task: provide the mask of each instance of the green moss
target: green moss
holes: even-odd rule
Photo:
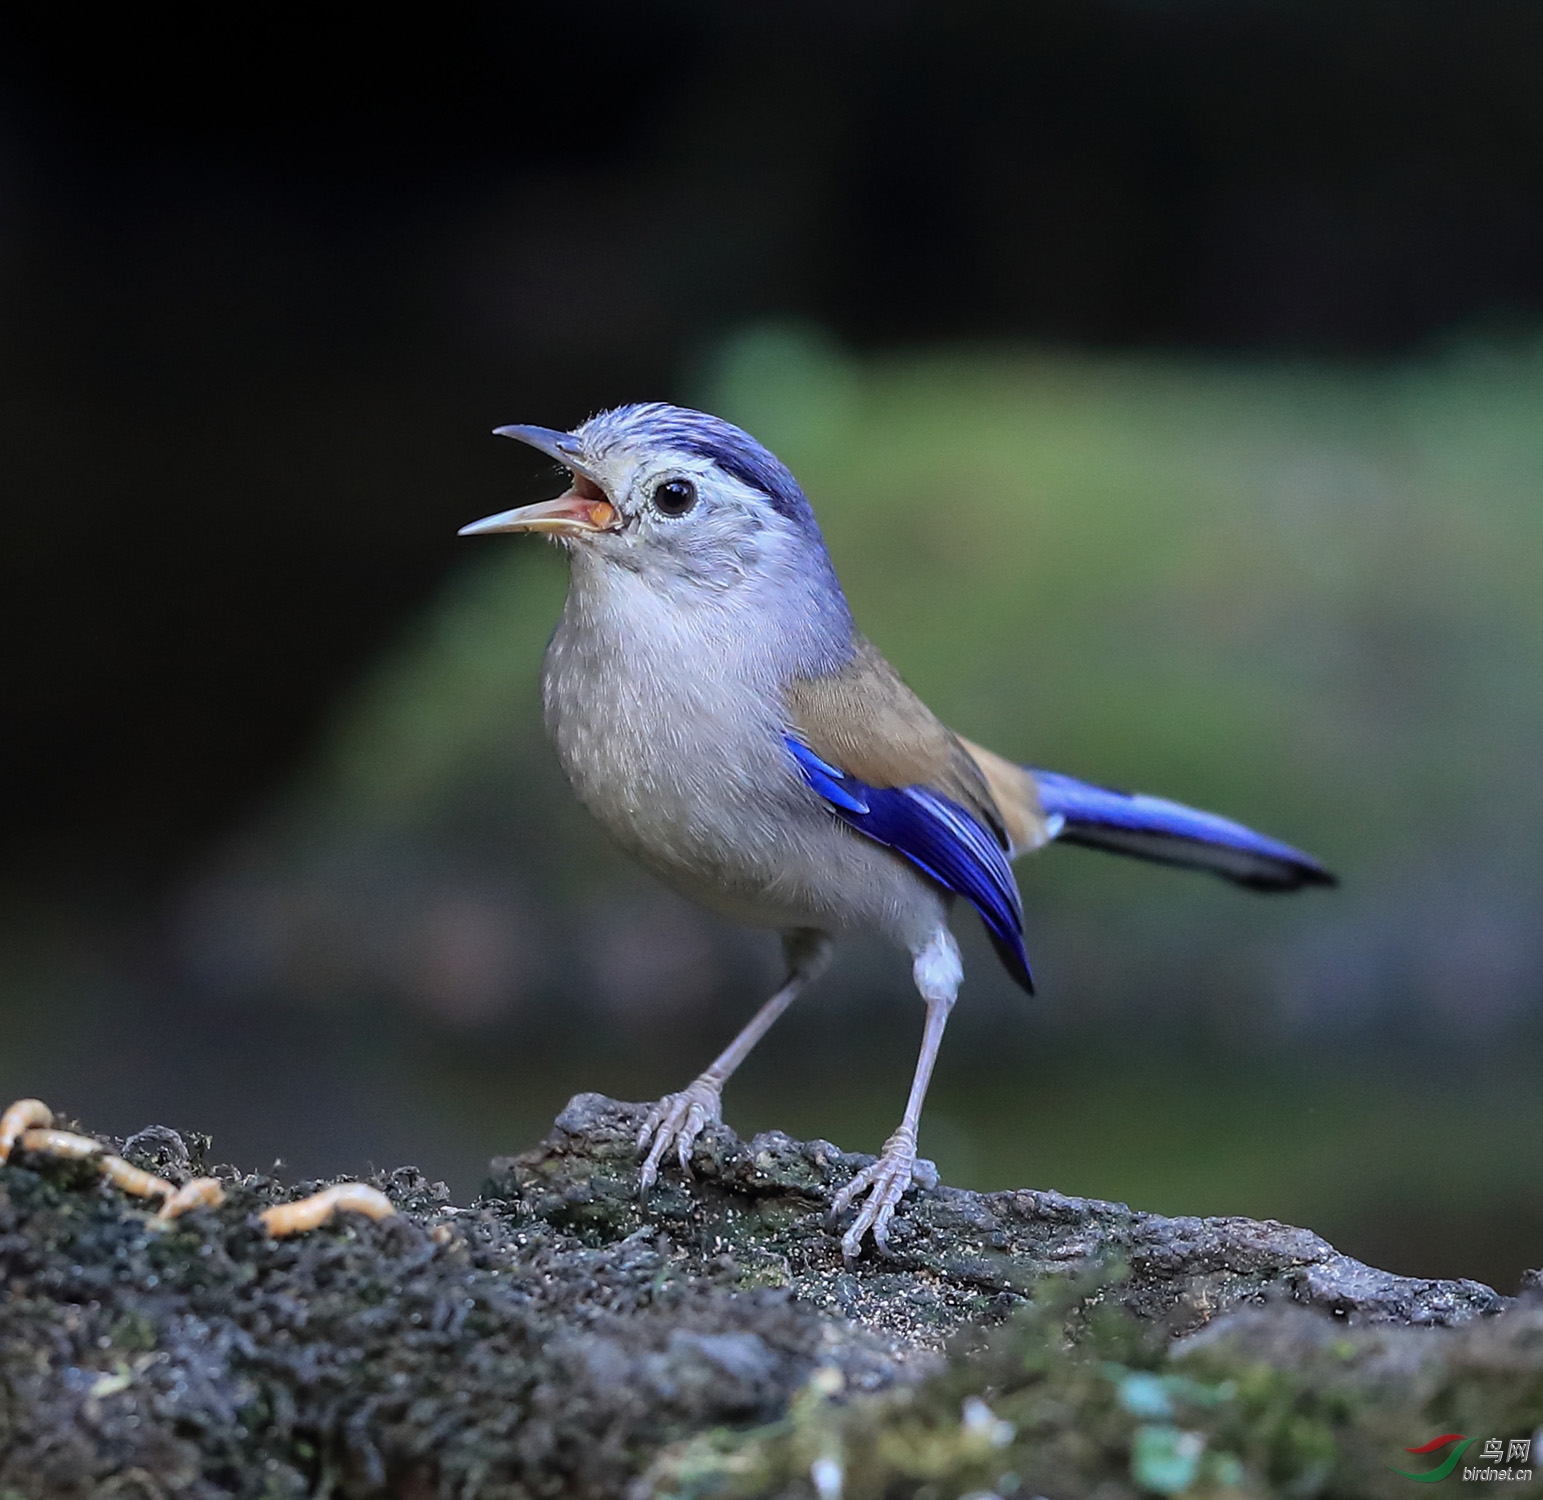
[[[828,1371],[815,1376],[778,1423],[749,1433],[710,1433],[660,1457],[650,1477],[659,1494],[695,1499],[816,1494],[811,1465],[824,1460],[827,1480],[839,1470],[843,1500],[962,1495],[967,1493],[1138,1496],[1299,1496],[1341,1500],[1401,1492],[1387,1464],[1463,1410],[1467,1431],[1514,1437],[1530,1433],[1543,1413],[1543,1306],[1456,1330],[1344,1328],[1328,1318],[1287,1306],[1244,1316],[1199,1339],[1171,1344],[1121,1311],[1086,1305],[1098,1292],[1062,1282],[979,1347],[957,1350],[946,1370],[916,1387],[874,1396],[854,1396]]]
[[[113,1323],[108,1335],[113,1347],[127,1352],[148,1351],[156,1348],[156,1337],[154,1323],[141,1312],[126,1312]]]

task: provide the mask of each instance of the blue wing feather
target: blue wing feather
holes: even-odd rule
[[[829,764],[790,734],[785,741],[807,784],[852,828],[901,855],[939,885],[964,897],[976,908],[1005,967],[1021,985],[1032,993],[1033,981],[1023,941],[1023,916],[1020,895],[1005,853],[995,836],[959,805],[924,786],[874,788]]]

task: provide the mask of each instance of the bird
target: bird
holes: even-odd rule
[[[1009,976],[1032,994],[1022,903],[1010,861],[1051,843],[1074,844],[1211,872],[1258,892],[1336,883],[1319,860],[1231,820],[1158,797],[1123,792],[1013,762],[953,732],[928,708],[855,623],[809,500],[788,468],[744,430],[706,412],[654,401],[601,411],[570,431],[515,424],[494,429],[557,462],[571,477],[563,494],[471,522],[459,534],[539,533],[562,545],[570,559],[569,591],[542,665],[543,720],[573,791],[621,847],[683,895],[736,921],[781,933],[786,979],[696,1080],[651,1107],[638,1138],[640,1192],[649,1192],[669,1151],[687,1174],[697,1139],[721,1114],[722,1087],[770,1027],[827,967],[837,939],[875,933],[907,952],[925,1010],[921,1046],[902,1119],[877,1156],[833,1196],[833,1223],[857,1209],[840,1242],[847,1263],[860,1257],[868,1238],[883,1256],[901,1197],[930,1176],[916,1149],[923,1102],[964,969],[948,917],[959,900],[974,908]]]

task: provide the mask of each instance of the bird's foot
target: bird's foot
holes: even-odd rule
[[[661,1160],[673,1144],[682,1170],[689,1176],[695,1142],[709,1123],[721,1123],[721,1090],[719,1085],[699,1078],[683,1091],[665,1096],[650,1111],[638,1136],[638,1151],[648,1153],[640,1171],[639,1190],[645,1194],[656,1180]]]
[[[897,1131],[885,1144],[882,1154],[874,1163],[858,1172],[837,1194],[832,1205],[832,1218],[840,1217],[863,1192],[869,1194],[853,1223],[842,1237],[841,1246],[844,1260],[850,1263],[860,1255],[863,1238],[871,1233],[874,1244],[881,1254],[887,1254],[889,1227],[901,1198],[912,1185],[935,1186],[938,1179],[935,1165],[917,1157],[915,1144],[908,1134]]]

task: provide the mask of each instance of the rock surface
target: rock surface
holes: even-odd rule
[[[1374,1462],[1340,1455],[1341,1436],[1435,1420],[1522,1424],[1533,1400],[1543,1421],[1543,1299],[1526,1292],[1517,1304],[1476,1283],[1404,1279],[1364,1267],[1304,1230],[1240,1219],[1171,1219],[1044,1192],[978,1194],[938,1187],[908,1196],[893,1232],[894,1259],[845,1266],[826,1220],[832,1193],[867,1159],[772,1133],[744,1143],[719,1126],[700,1141],[692,1180],[668,1172],[644,1205],[636,1197],[638,1107],[581,1094],[535,1151],[494,1163],[485,1196],[465,1209],[409,1167],[375,1178],[399,1212],[380,1224],[351,1215],[294,1240],[269,1239],[257,1213],[315,1188],[217,1167],[228,1200],[165,1226],[85,1165],[16,1153],[0,1176],[0,1496],[480,1496],[696,1494],[958,1494],[977,1481],[1005,1494],[1045,1473],[1063,1494],[1152,1492],[1153,1475],[1188,1479],[1155,1492],[1274,1493],[1273,1464],[1297,1494],[1365,1493]],[[206,1170],[207,1140],[155,1127],[121,1144],[128,1158],[177,1182]],[[1241,1403],[1256,1386],[1297,1413],[1286,1448],[1243,1423]],[[1358,1428],[1354,1400],[1328,1408],[1320,1441],[1313,1402],[1339,1382],[1377,1416]],[[1289,1383],[1316,1361],[1328,1370],[1309,1388]],[[1262,1387],[1221,1366],[1273,1371]],[[1016,1406],[1012,1420],[992,1415],[985,1399]]]
[[[897,1352],[935,1348],[962,1325],[1002,1316],[1047,1276],[1108,1269],[1117,1272],[1101,1294],[1178,1334],[1194,1331],[1222,1312],[1280,1298],[1348,1320],[1448,1326],[1503,1310],[1508,1301],[1480,1282],[1409,1279],[1366,1267],[1302,1228],[1242,1218],[1168,1218],[1109,1203],[1032,1190],[979,1193],[939,1186],[909,1194],[891,1229],[891,1256],[845,1267],[825,1216],[834,1193],[872,1157],[843,1153],[826,1141],[799,1142],[774,1131],[743,1143],[724,1126],[711,1127],[697,1145],[691,1180],[666,1172],[644,1205],[636,1200],[636,1142],[644,1110],[583,1093],[565,1107],[546,1142],[523,1156],[495,1161],[488,1193],[522,1205],[539,1218],[603,1240],[655,1224],[703,1258],[727,1250],[754,1276],[887,1338]]]

